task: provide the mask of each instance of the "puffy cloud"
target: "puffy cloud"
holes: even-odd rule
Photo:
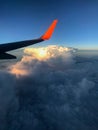
[[[73,49],[63,47],[55,46],[47,46],[49,47],[37,48],[28,48],[24,50],[24,55],[22,59],[16,63],[7,68],[8,71],[1,71],[0,74],[0,125],[0,130],[28,130],[26,129],[33,130],[63,130],[67,129],[68,130],[74,130],[78,129],[80,130],[84,129],[89,130],[93,130],[91,129],[97,130],[98,126],[96,123],[98,119],[97,118],[96,114],[98,114],[98,106],[96,102],[98,97],[97,90],[97,77],[98,71],[96,71],[96,67],[98,63],[95,63],[91,61],[88,63],[79,63],[78,65],[75,56],[73,53]],[[93,64],[93,69],[91,68]]]
[[[25,55],[23,57],[21,61],[17,62],[17,64],[11,66],[11,73],[18,75],[26,75],[32,73],[33,70],[39,66],[40,69],[40,66],[43,67],[43,65],[46,65],[47,67],[52,69],[63,70],[67,68],[68,68],[73,65],[74,61],[73,59],[73,55],[71,53],[69,48],[56,46],[47,46],[49,47],[37,48],[26,48],[24,51]]]

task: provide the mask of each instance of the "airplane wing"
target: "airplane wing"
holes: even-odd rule
[[[31,45],[44,41],[50,39],[50,37],[51,37],[54,30],[58,21],[59,20],[54,20],[50,26],[47,30],[41,37],[36,39],[30,40],[21,41],[8,43],[2,44],[0,44],[0,59],[15,59],[16,57],[12,55],[6,53],[6,52],[17,49]]]

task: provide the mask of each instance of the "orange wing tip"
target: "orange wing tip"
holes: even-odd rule
[[[47,40],[50,39],[53,33],[55,28],[58,21],[57,19],[55,20],[54,20],[48,29],[45,33],[45,34],[41,36],[42,41],[43,40]]]

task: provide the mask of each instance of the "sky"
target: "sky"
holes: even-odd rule
[[[72,47],[82,49],[98,49],[98,1],[96,0],[0,0],[0,41],[1,45],[3,43],[17,41],[25,40],[29,39],[33,39],[41,36],[51,23],[54,19],[58,19],[59,22],[51,39],[42,43],[33,46],[44,46],[53,44],[60,45],[68,47]]]

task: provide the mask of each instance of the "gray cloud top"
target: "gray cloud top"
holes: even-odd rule
[[[61,48],[56,46],[55,50],[55,56],[51,56],[54,52],[53,50],[48,58],[42,58],[40,59],[32,54],[30,50],[25,50],[25,55],[22,60],[16,63],[10,67],[10,71],[1,71],[0,74],[0,130],[58,130],[97,130],[98,128],[98,89],[98,84],[97,80],[98,76],[98,62],[96,62],[92,59],[88,62],[77,63],[77,60],[72,51],[66,50],[63,48],[62,52],[58,51]],[[50,48],[48,51],[49,52]]]

